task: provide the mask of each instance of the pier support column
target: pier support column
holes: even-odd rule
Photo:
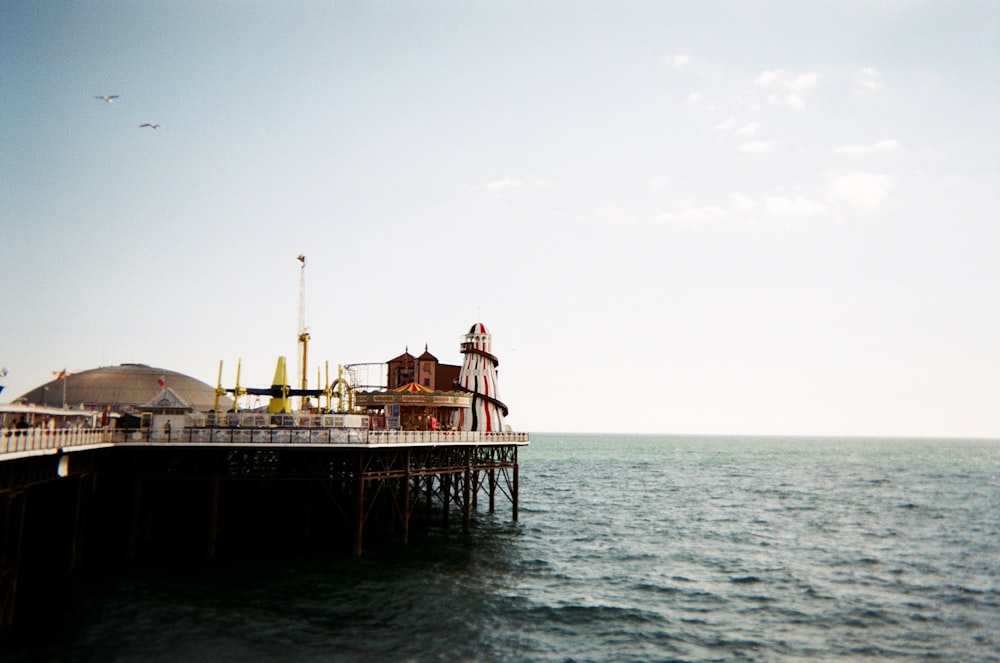
[[[92,474],[85,474],[77,477],[77,490],[71,537],[68,569],[71,573],[77,569],[80,559],[81,538],[84,530],[85,508],[84,502],[88,494],[86,490],[87,484],[92,478]]]
[[[495,507],[496,477],[496,470],[492,467],[488,472],[488,487],[489,507],[489,511],[491,514],[495,512]]]
[[[135,561],[137,557],[140,532],[141,519],[142,481],[140,477],[136,476],[133,480],[131,514],[128,537],[125,554],[127,561]]]
[[[411,476],[411,452],[408,448],[405,455],[404,495],[402,515],[403,523],[403,544],[409,544],[409,523],[411,511],[411,499],[410,494],[412,477]]]
[[[446,473],[441,476],[443,511],[442,520],[443,518],[443,525],[447,528],[449,521],[449,516],[451,499],[452,483],[452,478],[450,473]]]
[[[359,452],[358,459],[357,475],[355,479],[355,516],[353,542],[353,550],[354,554],[360,556],[362,553],[362,546],[363,528],[365,513],[365,456],[364,452]]]
[[[206,557],[210,559],[216,557],[217,547],[217,541],[220,527],[221,481],[220,477],[217,475],[212,479],[211,488],[208,529],[208,538],[206,550]]]
[[[465,449],[465,465],[463,481],[463,501],[462,505],[463,513],[463,532],[467,534],[471,531],[471,482],[472,478],[471,461],[471,448]]]
[[[426,483],[425,488],[425,516],[429,522],[432,513],[433,493],[434,475],[427,475],[423,478]],[[439,487],[440,489],[440,482]]]
[[[515,451],[515,460],[513,468],[513,481],[511,498],[513,507],[512,510],[512,518],[515,523],[518,519],[519,505],[519,467],[516,460],[516,449]]]
[[[27,510],[27,490],[7,493],[3,511],[0,532],[0,625],[9,626],[13,625],[25,518]]]

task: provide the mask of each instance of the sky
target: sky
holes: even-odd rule
[[[461,336],[478,320],[488,326],[499,361],[499,389],[515,431],[685,434],[1000,437],[1000,3],[985,1],[588,1],[420,2],[256,1],[38,2],[0,2],[0,362],[5,403],[66,371],[137,362],[180,372],[215,385],[220,360],[226,387],[241,362],[243,386],[269,386],[279,354],[296,363],[300,292],[300,254],[305,254],[305,321],[311,336],[307,374],[314,385],[317,366],[377,362],[426,347],[444,363],[461,364]]]

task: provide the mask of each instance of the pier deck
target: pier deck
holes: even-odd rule
[[[499,498],[510,502],[513,521],[518,519],[518,448],[529,443],[527,434],[436,431],[370,431],[363,429],[200,428],[171,432],[159,430],[114,431],[103,429],[0,429],[0,625],[12,625],[19,577],[27,566],[54,574],[72,571],[93,555],[127,560],[165,554],[211,557],[265,541],[333,545],[342,540],[361,555],[367,526],[408,543],[413,517],[418,514],[426,523],[435,513],[446,526],[455,511],[468,532],[482,493],[492,514]]]

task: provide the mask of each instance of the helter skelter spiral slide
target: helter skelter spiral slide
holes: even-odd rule
[[[504,418],[508,413],[508,407],[498,399],[497,376],[498,359],[492,354],[492,337],[484,324],[476,322],[465,336],[461,348],[464,358],[455,389],[472,394],[471,408],[460,410],[454,414],[452,423],[457,430],[488,432],[502,432],[504,428]]]

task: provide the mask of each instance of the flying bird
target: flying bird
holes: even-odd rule
[[[163,127],[159,124],[153,123],[144,123],[139,125],[140,128],[147,127],[149,127],[155,130],[161,129]]]
[[[113,103],[113,100],[119,98],[119,95],[99,95],[94,98],[99,99],[104,101],[107,103]]]

